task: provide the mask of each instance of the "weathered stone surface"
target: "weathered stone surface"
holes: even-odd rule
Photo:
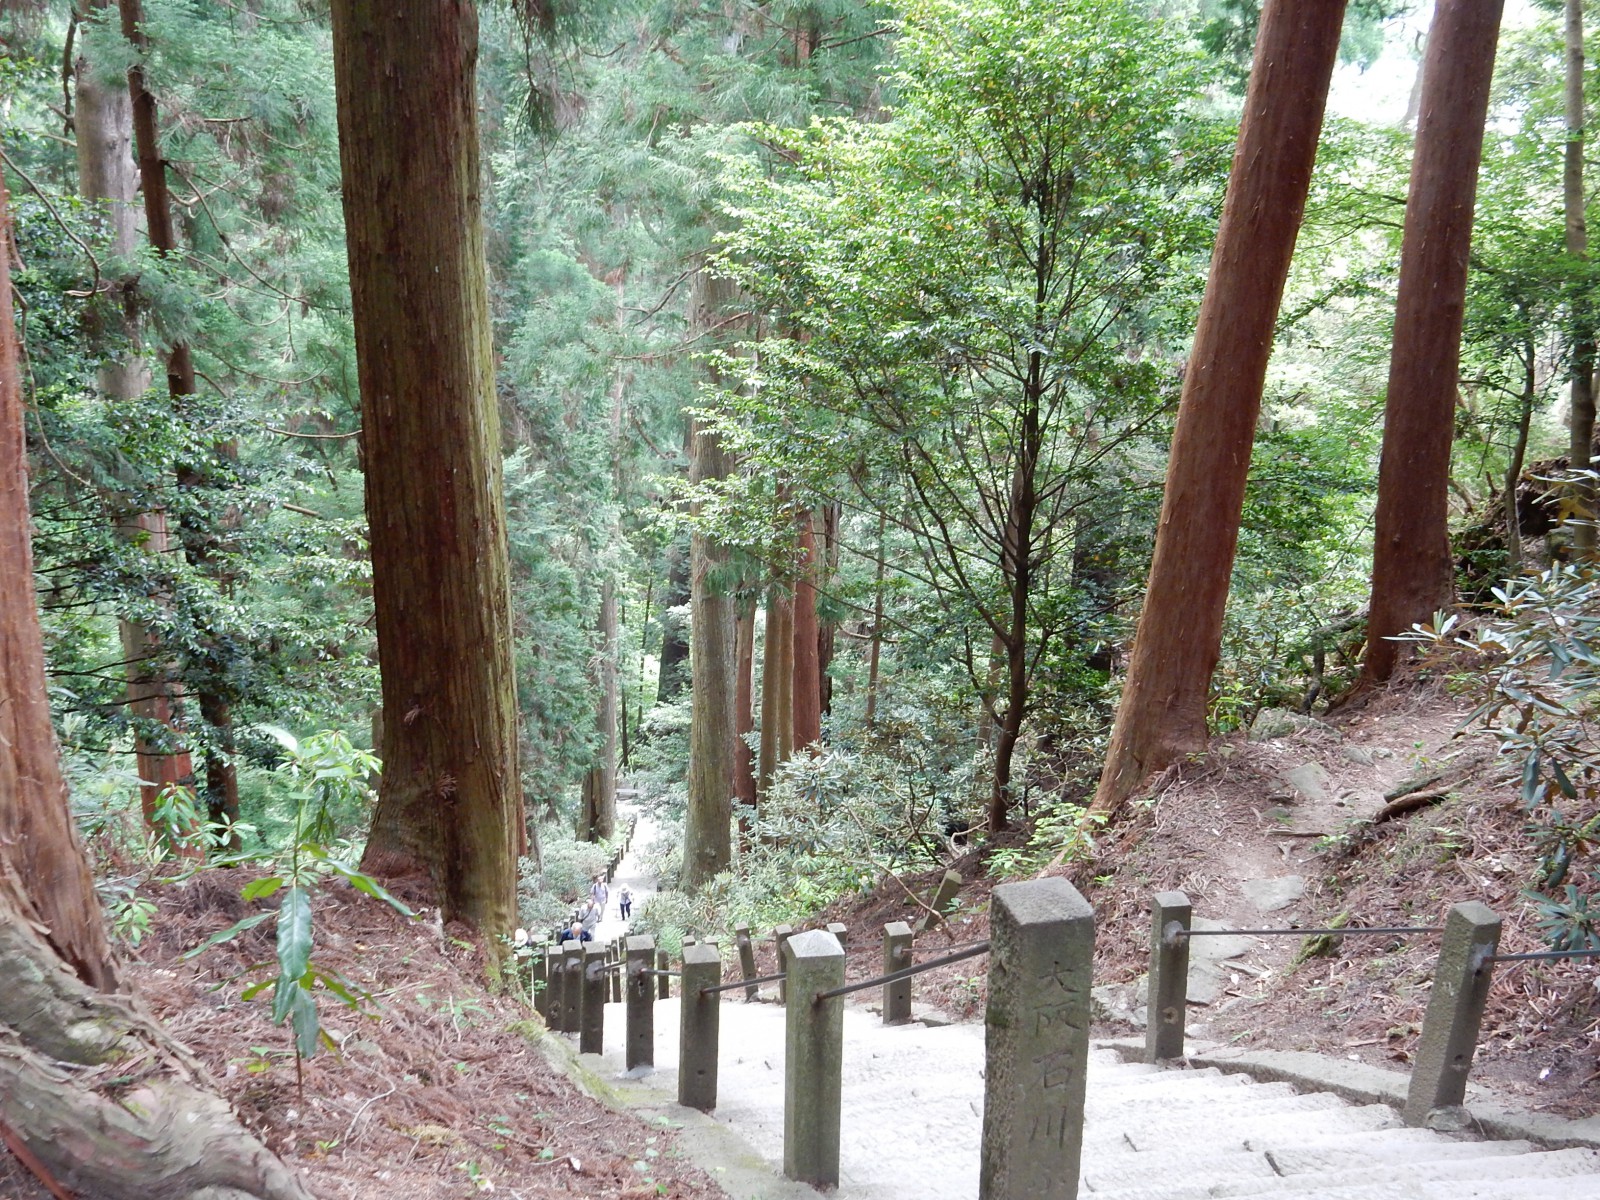
[[[1260,742],[1291,735],[1304,730],[1315,730],[1332,734],[1336,732],[1324,723],[1306,715],[1279,708],[1267,708],[1259,711],[1251,724],[1247,739],[1252,742]]]
[[[654,1067],[654,1006],[655,996],[654,977],[646,973],[654,967],[656,952],[653,936],[635,935],[626,940],[626,1035],[625,1068],[632,1073]]]
[[[684,948],[681,979],[680,1027],[679,1104],[708,1112],[714,1110],[717,1102],[718,1067],[720,1023],[720,993],[702,994],[701,989],[717,986],[721,981],[722,965],[717,947],[707,942]]]
[[[1331,776],[1318,762],[1307,762],[1287,771],[1284,777],[1287,784],[1309,800],[1315,803],[1332,803],[1335,798],[1335,786]]]
[[[933,913],[941,917],[953,907],[964,881],[960,873],[949,869],[941,879],[928,904]],[[925,931],[936,918],[925,912],[916,922],[913,928],[918,933]]]
[[[580,1053],[600,1054],[603,1048],[604,1009],[610,990],[610,981],[606,972],[608,951],[605,946],[592,942],[585,945],[583,954],[579,1030],[580,1040],[579,1045]]]
[[[1187,1001],[1187,981],[1191,939],[1183,935],[1191,928],[1192,908],[1188,897],[1181,891],[1158,892],[1153,899],[1146,1051],[1149,1062],[1182,1057],[1184,1047]]]
[[[1291,906],[1303,897],[1305,890],[1305,879],[1299,875],[1246,880],[1240,886],[1246,896],[1257,909],[1264,913],[1274,912]]]
[[[1492,965],[1487,962],[1497,948],[1502,919],[1480,902],[1472,901],[1453,905],[1448,914],[1403,1116],[1408,1125],[1423,1126],[1434,1110],[1460,1107],[1465,1099],[1467,1079],[1473,1059],[1492,974]]]
[[[887,975],[913,965],[913,936],[910,926],[904,922],[891,922],[886,925],[884,930],[882,973]],[[882,1017],[885,1024],[898,1024],[910,1021],[912,1014],[911,978],[906,978],[882,986]]]
[[[986,1030],[986,1073],[979,1200],[1075,1200],[1082,1145],[1094,923],[1091,907],[1069,883],[1057,877],[996,887],[991,906],[991,955]]]
[[[783,945],[788,988],[784,1085],[784,1175],[820,1187],[835,1187],[839,1181],[842,1070],[843,998],[814,1003],[817,994],[842,985],[845,978],[845,955],[835,936],[825,931],[808,931],[790,936]]]

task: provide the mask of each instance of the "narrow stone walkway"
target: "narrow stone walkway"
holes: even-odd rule
[[[628,821],[636,819],[635,831],[628,851],[619,864],[610,885],[610,896],[605,913],[595,932],[596,939],[602,942],[627,936],[632,923],[621,916],[618,897],[623,886],[627,886],[633,895],[633,911],[636,916],[644,901],[658,890],[658,881],[644,866],[640,851],[657,836],[658,828],[653,818],[629,801],[638,795],[631,789],[618,788],[618,826],[625,828]]]
[[[1600,1151],[1541,1151],[1526,1142],[1471,1141],[1402,1126],[1395,1110],[1383,1105],[1354,1106],[1329,1093],[1297,1093],[1287,1084],[1265,1084],[1214,1070],[1165,1070],[1125,1062],[1103,1047],[1092,1052],[1080,1196],[1112,1200],[1202,1200],[1206,1198],[1292,1195],[1299,1200],[1600,1200]],[[983,1088],[984,1033],[980,1025],[886,1027],[864,1007],[846,1006],[840,1200],[973,1200],[977,1195]],[[784,1010],[775,1004],[726,999],[721,1007],[719,1102],[714,1116],[769,1164],[774,1181],[782,1168]],[[656,1004],[655,1071],[642,1080],[621,1082],[624,1007],[607,1005],[605,1056],[583,1056],[590,1068],[616,1084],[632,1103],[672,1117],[677,1083],[678,1002],[674,999]]]

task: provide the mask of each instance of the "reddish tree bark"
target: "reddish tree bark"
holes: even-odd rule
[[[517,858],[528,845],[519,771],[507,542],[481,210],[475,76],[479,23],[471,0],[336,0],[332,7],[334,58],[347,236],[362,406],[366,499],[384,708],[381,791],[363,864],[371,873],[426,883],[448,920],[461,919],[491,935],[516,925]]]
[[[1236,152],[1174,433],[1150,576],[1108,754],[1093,806],[1100,813],[1112,813],[1150,773],[1207,743],[1206,713],[1211,677],[1219,656],[1223,618],[1261,396],[1282,291],[1302,216],[1345,8],[1344,0],[1270,0],[1263,11]]]
[[[1375,521],[1374,563],[1363,686],[1389,679],[1398,659],[1398,644],[1392,638],[1454,603],[1454,570],[1448,535],[1448,491],[1469,249],[1484,128],[1502,8],[1501,0],[1438,0],[1423,64],[1422,97],[1406,212]]]
[[[1564,244],[1568,253],[1581,261],[1587,259],[1586,192],[1584,183],[1585,125],[1585,100],[1584,11],[1583,0],[1565,0],[1565,60],[1564,113],[1567,133],[1563,167]],[[1589,470],[1596,415],[1594,380],[1597,355],[1593,305],[1587,285],[1574,296],[1569,323],[1569,467],[1574,471]],[[1595,490],[1591,482],[1578,479],[1572,489],[1577,520],[1572,528],[1574,548],[1581,555],[1593,554],[1596,544],[1594,501]]]
[[[794,665],[793,596],[782,583],[769,584],[763,641],[761,727],[757,784],[759,797],[765,798],[777,768],[793,755],[793,669]]]
[[[797,517],[802,561],[794,589],[793,614],[792,738],[794,748],[801,749],[820,743],[822,703],[820,641],[815,580],[819,565],[813,512],[805,511]]]

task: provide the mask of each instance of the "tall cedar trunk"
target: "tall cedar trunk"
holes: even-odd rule
[[[1262,15],[1236,152],[1172,442],[1151,571],[1107,758],[1092,807],[1099,814],[1111,814],[1149,774],[1205,744],[1207,703],[1212,673],[1220,653],[1222,625],[1255,429],[1278,309],[1305,202],[1345,7],[1343,0],[1309,4],[1270,0]]]
[[[132,130],[150,244],[163,258],[178,249],[164,159],[160,155],[156,99],[147,86],[141,61],[148,50],[141,0],[117,0],[123,35],[139,54],[126,73],[132,112]],[[205,752],[207,806],[214,817],[237,821],[239,808],[236,772],[231,760],[233,741],[230,704],[213,683],[203,687],[198,697],[202,716],[214,729],[213,745]],[[177,412],[187,411],[197,387],[191,348],[179,339],[170,346],[167,359],[167,389]],[[183,538],[186,561],[203,569],[210,553],[205,534]],[[203,483],[203,476],[191,466],[179,465],[176,476],[181,487],[196,487]]]
[[[765,800],[777,768],[791,757],[793,752],[793,597],[782,584],[775,582],[769,586],[763,640],[761,721],[757,786],[759,797]]]
[[[583,810],[578,837],[587,841],[611,840],[615,833],[616,813],[618,719],[618,617],[615,581],[609,577],[603,582],[598,627],[600,644],[595,655],[593,673],[598,696],[597,727],[601,741],[598,759],[585,776],[583,788]]]
[[[174,1200],[220,1186],[263,1200],[309,1200],[309,1195],[281,1162],[243,1130],[225,1104],[205,1090],[204,1075],[186,1052],[116,992],[119,984],[86,856],[72,822],[47,701],[42,634],[35,605],[22,399],[19,385],[10,280],[9,199],[0,177],[0,563],[0,692],[0,834],[0,1002],[0,1128],[27,1168],[74,1194]],[[117,1063],[141,1064],[131,1077]]]
[[[92,25],[85,28],[73,69],[75,107],[74,122],[80,196],[106,220],[114,259],[131,265],[137,246],[138,177],[132,155],[132,102],[126,80],[109,80],[104,69],[102,50],[106,15],[116,11],[112,0],[96,0],[88,6]],[[150,822],[159,792],[170,786],[192,787],[192,765],[179,728],[181,690],[149,622],[119,619],[119,636],[125,668],[127,710],[134,727],[134,746],[143,813]],[[102,357],[96,380],[101,393],[116,407],[138,398],[150,385],[149,373],[138,350],[139,334],[131,277],[107,281],[111,288],[88,308],[86,324],[90,343]],[[121,511],[116,519],[119,533],[140,546],[155,564],[164,564],[171,548],[165,513]],[[125,511],[127,502],[113,496],[112,505]]]
[[[736,619],[736,664],[734,730],[734,792],[741,831],[747,835],[756,812],[757,794],[753,757],[748,738],[755,728],[753,705],[753,689],[755,606],[753,595],[741,594]]]
[[[1565,58],[1564,103],[1566,132],[1563,171],[1563,201],[1565,221],[1565,247],[1569,255],[1584,261],[1587,257],[1584,177],[1585,117],[1583,0],[1565,0]],[[1570,317],[1569,340],[1570,363],[1569,466],[1575,472],[1589,469],[1596,411],[1594,388],[1596,349],[1594,306],[1586,284],[1573,298]],[[1573,527],[1574,548],[1581,554],[1593,554],[1596,544],[1594,485],[1581,479],[1573,485],[1577,521]]]
[[[666,704],[676,698],[690,682],[689,646],[682,623],[671,611],[691,603],[690,584],[690,554],[686,547],[676,544],[668,551],[668,573],[666,593],[663,598],[661,623],[662,639],[658,662],[657,704]]]
[[[792,706],[793,744],[799,750],[821,742],[821,673],[819,657],[819,630],[815,581],[819,566],[814,513],[806,511],[799,515],[799,541],[802,557],[800,572],[794,588]]]
[[[864,715],[864,722],[869,729],[875,722],[881,682],[880,675],[881,663],[882,629],[884,617],[884,591],[886,568],[886,513],[880,511],[877,530],[873,609],[873,621],[870,636],[867,690]]]
[[[332,16],[344,202],[362,406],[366,493],[384,709],[383,779],[363,867],[387,879],[427,880],[446,920],[461,918],[491,936],[515,925],[517,859],[528,843],[518,765],[507,542],[481,213],[475,78],[479,23],[471,1],[381,3],[376,0],[334,0]]]
[[[736,600],[729,585],[729,552],[698,528],[691,533],[690,564],[692,686],[687,809],[682,881],[685,890],[695,889],[729,866],[732,860],[731,824],[734,787],[736,627]],[[726,479],[732,471],[732,459],[716,432],[695,419],[691,423],[690,483],[697,486]],[[696,331],[709,331],[717,325],[730,296],[730,285],[702,271],[696,278],[691,323]]]
[[[1448,495],[1466,281],[1479,163],[1502,6],[1501,0],[1439,0],[1430,30],[1423,70],[1423,96],[1414,151],[1403,241],[1376,508],[1373,574],[1363,686],[1388,680],[1397,662],[1398,647],[1392,638],[1454,603],[1453,562],[1448,534]]]

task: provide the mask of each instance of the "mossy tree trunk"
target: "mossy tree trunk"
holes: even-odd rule
[[[518,764],[508,557],[481,208],[475,77],[479,23],[471,0],[336,0],[332,6],[336,87],[347,236],[362,406],[366,501],[384,710],[381,790],[362,867],[388,880],[418,883],[436,899],[446,920],[462,919],[490,936],[515,926],[517,859],[528,845]]]

